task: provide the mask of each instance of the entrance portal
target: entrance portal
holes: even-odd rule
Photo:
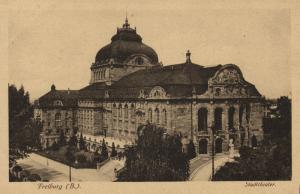
[[[257,139],[255,135],[253,135],[252,138],[252,147],[257,147]]]
[[[208,143],[206,139],[201,139],[199,142],[199,154],[207,154],[207,145]]]

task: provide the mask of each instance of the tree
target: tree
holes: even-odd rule
[[[111,157],[113,157],[117,156],[117,153],[114,142],[112,142],[112,146]]]
[[[57,151],[59,148],[59,144],[55,142],[54,142],[51,147],[51,148],[53,151]]]
[[[109,158],[108,157],[108,152],[104,138],[102,142],[101,153],[101,157],[105,159]]]
[[[9,99],[9,151],[10,159],[14,160],[20,158],[24,157],[30,152],[34,149],[41,149],[40,140],[40,135],[42,128],[42,124],[38,121],[32,119],[33,115],[33,107],[30,103],[29,98],[29,94],[27,91],[25,94],[25,90],[22,85],[19,90],[13,85],[9,85],[8,89]]]
[[[257,148],[244,147],[240,148],[240,157],[236,158],[234,162],[226,164],[218,170],[214,177],[214,180],[221,181],[237,180],[242,181],[274,180],[291,180],[291,107],[291,100],[287,97],[280,97],[277,101],[280,118],[269,119],[267,123],[264,123],[264,130],[269,132],[270,135],[264,137],[264,140],[259,144]]]
[[[78,140],[77,139],[76,135],[74,134],[72,134],[69,140],[68,145],[75,148],[76,150]]]
[[[193,142],[193,140],[190,140],[189,144],[188,145],[187,155],[189,160],[195,158],[196,156],[195,146]]]
[[[86,149],[85,142],[83,138],[82,132],[81,132],[79,140],[79,149],[81,150],[85,150]]]
[[[58,146],[62,146],[66,145],[66,138],[63,130],[60,130],[60,134],[58,144],[60,145]]]
[[[170,135],[166,135],[165,129],[156,126],[148,123],[148,124],[140,126],[138,129],[138,138],[136,146],[131,146],[126,148],[125,153],[126,159],[125,166],[125,170],[119,174],[118,179],[120,181],[183,181],[188,179],[189,175],[189,162],[186,154],[182,152],[181,138],[179,134]]]
[[[85,155],[83,154],[78,154],[76,157],[76,158],[79,163],[83,163],[87,161],[87,159]]]

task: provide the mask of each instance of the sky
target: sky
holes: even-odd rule
[[[63,3],[59,4],[46,1],[46,3],[33,3],[25,6],[20,2],[14,0],[15,6],[9,11],[8,30],[8,61],[9,83],[17,86],[24,85],[25,89],[29,91],[32,100],[36,99],[50,90],[51,85],[55,84],[57,89],[79,89],[89,84],[90,76],[90,68],[99,49],[109,43],[111,38],[116,32],[117,27],[121,27],[127,14],[131,27],[137,27],[137,33],[141,35],[144,43],[150,46],[157,52],[159,59],[165,65],[180,63],[185,61],[185,54],[187,50],[191,50],[191,59],[193,63],[209,66],[232,63],[239,66],[246,80],[255,85],[260,93],[269,98],[274,98],[284,95],[290,95],[291,90],[290,45],[290,13],[288,9],[271,9],[267,8],[253,9],[231,9],[219,7],[212,9],[185,3],[169,3],[167,7],[159,2],[142,6],[136,2],[127,1],[127,3],[104,1],[100,3],[93,1],[83,4],[78,3],[70,4]]]

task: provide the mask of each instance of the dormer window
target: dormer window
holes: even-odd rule
[[[62,101],[58,100],[54,101],[53,105],[54,103],[54,106],[63,106],[63,105]]]
[[[145,93],[144,89],[141,89],[139,94],[139,98],[144,98],[145,97]]]
[[[135,63],[139,65],[141,65],[145,62],[144,61],[142,57],[138,57],[135,59]]]

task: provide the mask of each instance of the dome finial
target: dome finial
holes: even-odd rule
[[[191,54],[189,50],[188,50],[186,54],[186,63],[191,63],[191,59],[190,58]]]
[[[127,28],[126,29],[130,28],[130,24],[128,22],[127,11],[126,9],[126,14],[125,23],[123,24],[123,28]]]
[[[55,91],[56,90],[56,86],[53,84],[52,83],[51,90],[51,91]]]

